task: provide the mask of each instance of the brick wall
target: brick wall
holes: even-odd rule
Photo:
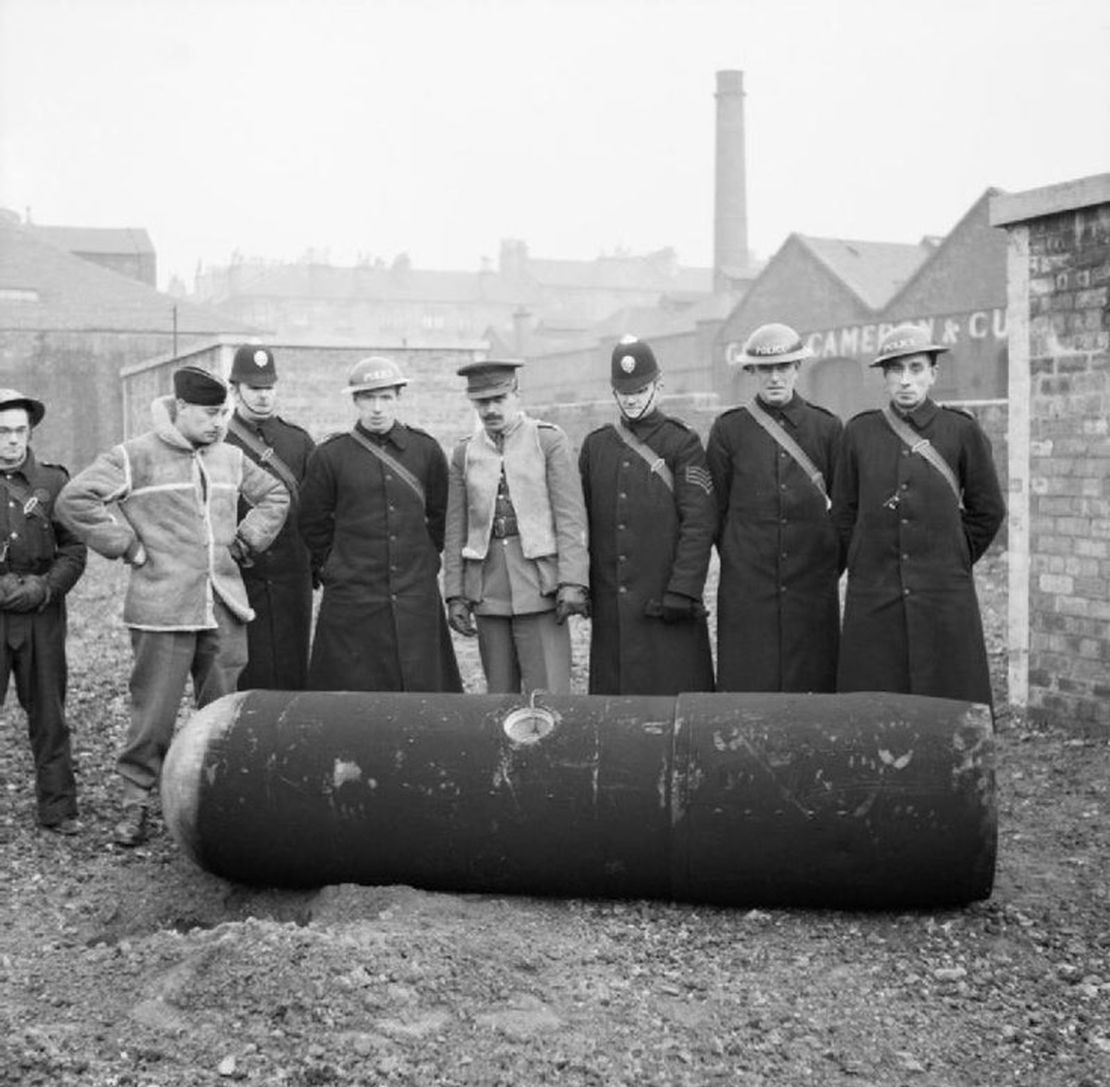
[[[1110,174],[1044,190],[998,198],[995,220],[1010,230],[1011,409],[1014,419],[1011,436],[1011,506],[1020,506],[1026,516],[1016,518],[1017,579],[1011,581],[1011,687],[1016,673],[1031,711],[1078,731],[1110,734]]]

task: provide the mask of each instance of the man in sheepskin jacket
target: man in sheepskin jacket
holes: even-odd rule
[[[123,818],[114,832],[117,844],[133,847],[147,838],[147,801],[159,775],[188,677],[192,675],[198,708],[234,690],[247,658],[246,624],[254,617],[238,567],[272,544],[286,517],[290,499],[285,485],[224,441],[228,388],[223,380],[197,367],[183,367],[173,374],[175,396],[154,401],[155,428],[102,454],[63,489],[57,501],[58,518],[91,548],[109,559],[121,558],[132,567],[122,617],[130,629],[134,659],[131,681],[131,722],[116,764],[123,779]],[[254,507],[237,523],[240,495]]]

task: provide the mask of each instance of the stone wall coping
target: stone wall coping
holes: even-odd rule
[[[970,407],[989,407],[994,406],[1005,407],[1010,403],[1008,398],[957,399],[956,399],[943,398],[938,403],[949,406]]]
[[[402,352],[408,357],[417,354],[484,354],[488,349],[487,341],[461,341],[457,344],[433,344],[422,341],[407,345],[374,343],[370,344],[353,343],[318,343],[294,341],[271,337],[247,337],[221,334],[217,337],[197,342],[190,342],[176,353],[171,352],[129,364],[119,371],[121,379],[175,362],[183,362],[187,359],[222,347],[238,346],[242,344],[265,346],[277,353],[285,351],[316,351],[359,352],[367,354]]]
[[[189,342],[175,353],[171,351],[154,357],[126,365],[120,369],[119,374],[121,378],[160,367],[174,361],[184,362],[190,358],[210,352],[228,344],[250,342],[250,338],[236,337],[228,335],[221,335],[217,337]]]
[[[1110,204],[1110,173],[1103,173],[1052,185],[1016,193],[1003,193],[992,198],[990,202],[990,221],[992,226],[1000,227],[1099,204]]]
[[[616,409],[612,396],[570,401],[554,401],[528,398],[527,389],[522,389],[524,410],[530,415],[541,419],[544,410],[559,411],[566,410],[587,411],[601,407]],[[658,406],[666,414],[670,413],[667,406],[698,407],[708,409],[716,408],[721,402],[720,394],[708,391],[696,391],[680,393],[663,393]],[[741,406],[737,403],[729,406]]]

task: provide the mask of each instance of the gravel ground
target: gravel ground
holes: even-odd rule
[[[116,809],[111,760],[126,714],[127,639],[117,620],[123,572],[95,558],[71,599],[71,696],[85,833],[63,841],[34,827],[24,718],[10,697],[0,738],[0,837],[7,894],[0,908],[0,1084],[186,1085],[241,1081],[260,1084],[709,1084],[770,1085],[1102,1087],[1110,1082],[1110,892],[1106,872],[1110,816],[1110,743],[1036,728],[1010,712],[1000,714],[998,739],[1000,832],[998,877],[993,898],[965,909],[901,914],[716,909],[654,902],[605,902],[426,893],[406,887],[331,887],[315,893],[251,890],[206,875],[184,859],[162,829],[138,851],[109,845]],[[1003,678],[1004,556],[992,555],[981,564],[980,584],[998,690]],[[588,624],[576,628],[577,688],[582,689]],[[471,690],[478,684],[474,649],[460,653]]]

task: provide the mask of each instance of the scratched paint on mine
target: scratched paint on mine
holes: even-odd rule
[[[338,789],[343,785],[349,782],[359,782],[362,777],[362,771],[358,764],[351,761],[342,760],[337,758],[334,763],[332,779],[333,788]]]
[[[885,765],[889,766],[897,770],[901,770],[907,767],[913,759],[914,752],[911,750],[899,756],[894,756],[888,749],[879,749],[878,753],[880,761]]]

